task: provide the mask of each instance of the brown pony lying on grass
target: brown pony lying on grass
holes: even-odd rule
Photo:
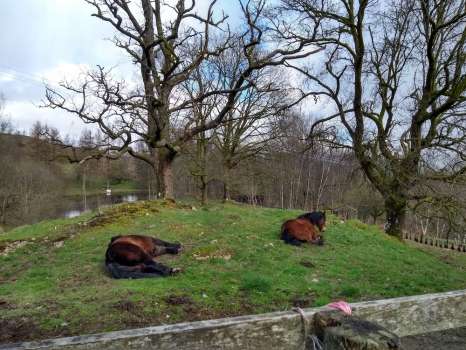
[[[143,278],[168,276],[181,271],[176,268],[171,268],[154,260],[155,257],[165,254],[178,254],[181,250],[181,245],[178,243],[171,243],[152,237],[140,235],[125,235],[112,237],[107,249],[105,262],[108,272],[115,278]]]
[[[322,234],[325,230],[325,226],[326,220],[325,213],[321,212],[312,212],[301,215],[296,219],[287,220],[281,227],[281,234],[280,238],[286,243],[298,246],[305,242],[308,242],[314,244],[323,245],[324,242]]]

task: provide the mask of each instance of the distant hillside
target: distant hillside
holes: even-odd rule
[[[0,189],[0,227],[9,228],[28,223],[33,223],[46,218],[57,217],[55,213],[59,213],[67,196],[88,196],[97,193],[101,194],[109,183],[112,187],[113,193],[133,191],[139,187],[134,163],[125,159],[115,161],[97,160],[90,160],[84,164],[70,163],[66,156],[71,154],[71,150],[55,145],[43,140],[23,135],[7,134],[0,134]],[[76,152],[80,156],[86,152],[78,148]]]
[[[22,155],[26,156],[30,156],[33,154],[32,143],[32,139],[30,136],[14,134],[8,134],[0,133],[0,147],[8,148],[15,152],[21,152]]]
[[[50,161],[62,162],[67,161],[63,158],[55,157],[61,154],[66,156],[66,151],[61,147],[57,145],[54,145],[44,140],[34,138],[26,135],[14,134],[6,134],[0,133],[0,150],[6,150],[8,153],[13,154],[20,159],[24,159],[28,158],[36,160],[41,157]]]

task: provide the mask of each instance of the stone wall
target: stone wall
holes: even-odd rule
[[[150,349],[164,350],[236,349],[272,350],[277,349],[304,349],[304,325],[309,333],[313,333],[312,321],[316,313],[328,309],[321,307],[304,310],[305,321],[296,311],[270,313],[261,315],[247,316],[145,328],[35,342],[22,343],[0,346],[0,350],[11,349],[74,349],[139,349],[143,350]],[[375,322],[400,336],[404,336],[466,326],[466,290],[357,303],[352,304],[353,314],[368,320]]]

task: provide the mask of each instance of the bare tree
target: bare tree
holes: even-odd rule
[[[385,232],[400,237],[409,202],[430,199],[434,194],[423,187],[431,180],[454,182],[463,181],[465,172],[466,122],[465,96],[466,84],[465,46],[466,38],[466,9],[464,0],[394,0],[387,4],[379,1],[325,0],[282,0],[282,10],[286,10],[293,23],[284,24],[276,19],[274,28],[289,40],[304,39],[326,48],[322,55],[322,70],[302,65],[289,65],[304,75],[312,89],[318,92],[322,101],[332,104],[333,109],[328,115],[324,115],[312,126],[310,137],[317,137],[316,132],[319,128],[334,129],[334,137],[329,143],[352,149],[364,173],[384,199],[387,223]]]
[[[263,24],[262,16],[265,0],[240,2],[245,21],[244,30],[236,35],[231,34],[225,21],[227,16],[214,17],[214,7],[216,0],[210,2],[205,16],[198,15],[195,8],[195,1],[178,0],[174,6],[162,0],[130,2],[126,0],[86,0],[95,10],[94,16],[113,26],[117,33],[113,40],[116,46],[124,50],[141,73],[135,88],[131,88],[123,81],[117,81],[108,70],[101,67],[89,73],[82,84],[63,82],[60,90],[47,86],[46,95],[47,105],[52,108],[59,108],[79,116],[84,122],[95,124],[113,141],[111,149],[115,157],[127,152],[151,165],[159,176],[160,191],[165,198],[174,198],[172,165],[182,146],[199,133],[217,127],[232,108],[237,94],[249,86],[249,78],[253,72],[271,65],[281,65],[287,60],[304,57],[311,54],[311,50],[301,51],[306,41],[296,41],[290,44],[282,44],[272,47],[270,42],[267,51],[257,49],[268,38],[269,27]],[[227,89],[209,91],[194,100],[182,92],[182,85],[199,65],[205,64],[231,46],[233,42],[240,43],[246,64],[241,68],[241,72]],[[221,107],[208,123],[196,125],[190,117],[181,126],[178,120],[194,109],[192,105],[214,95],[223,95]],[[138,141],[145,142],[151,154],[139,153],[131,146]],[[219,31],[224,33],[223,40],[215,41],[210,38]],[[171,14],[174,19],[164,22],[162,16],[168,18]]]
[[[222,123],[215,131],[213,137],[213,142],[220,155],[222,160],[224,191],[223,200],[230,200],[230,191],[231,173],[240,163],[261,153],[270,141],[280,136],[279,122],[284,119],[289,108],[300,101],[304,97],[300,95],[296,96],[282,75],[282,71],[277,67],[270,67],[251,75],[250,80],[254,84],[236,96],[234,106],[227,114]],[[228,84],[236,80],[241,71],[241,67],[245,62],[237,50],[218,59],[217,63],[221,78]]]
[[[34,221],[41,217],[46,211],[50,212],[52,205],[63,188],[63,177],[61,178],[52,167],[47,166],[42,162],[35,159],[32,149],[33,145],[30,139],[21,135],[0,135],[0,160],[2,164],[7,164],[7,166],[0,166],[0,226],[4,225],[9,226]]]
[[[7,117],[4,111],[5,101],[4,95],[0,93],[0,134],[2,133],[9,134],[7,133],[12,133],[14,129],[10,119]]]
[[[0,225],[6,224],[7,210],[11,208],[16,201],[17,203],[17,192],[15,186],[12,186],[13,182],[17,174],[12,167],[1,167],[0,172]]]
[[[46,123],[42,123],[39,121],[35,121],[29,133],[32,139],[32,151],[35,159],[40,160],[45,164],[50,165],[52,161],[60,156],[59,150],[56,146],[49,142],[49,139],[59,139],[60,137],[59,132],[56,128],[48,126]]]
[[[191,174],[198,179],[198,185],[201,192],[201,201],[205,203],[208,183],[216,176],[208,173],[207,159],[219,155],[222,161],[223,175],[215,179],[222,179],[224,186],[224,199],[229,199],[229,174],[239,163],[260,153],[268,142],[277,136],[276,122],[284,117],[284,111],[304,97],[299,95],[294,99],[290,93],[287,82],[281,75],[281,70],[277,67],[268,67],[253,73],[248,79],[250,85],[235,97],[233,108],[228,112],[223,121],[215,130],[210,131],[206,130],[199,133],[195,138],[196,145],[194,152]],[[242,68],[247,64],[240,45],[235,44],[221,53],[210,62],[197,68],[184,86],[192,101],[198,101],[200,96],[211,90],[227,90],[238,78],[242,72]],[[202,126],[209,122],[213,116],[217,115],[222,96],[214,95],[194,103],[191,115],[196,126]],[[218,167],[215,172],[219,176]]]
[[[204,99],[200,98],[210,91],[217,89],[222,89],[226,86],[221,86],[223,80],[221,72],[218,71],[217,66],[212,62],[208,62],[211,64],[206,64],[196,67],[189,80],[184,83],[183,87],[191,100],[193,101],[191,114],[194,126],[202,130],[194,138],[195,145],[193,155],[191,155],[192,163],[190,169],[191,175],[196,179],[198,187],[201,193],[201,204],[207,203],[207,190],[209,181],[208,166],[209,150],[211,147],[212,130],[205,129],[206,124],[216,115],[218,105],[223,96],[216,94],[212,95]],[[224,56],[231,48],[223,52],[220,56]]]

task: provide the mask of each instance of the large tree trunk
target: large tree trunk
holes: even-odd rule
[[[199,175],[199,187],[201,194],[201,204],[205,205],[207,201],[207,159],[208,145],[208,141],[206,137],[206,132],[201,132],[196,142],[197,144],[197,155],[196,153],[197,161],[197,168]],[[205,126],[205,119],[201,119],[200,126]]]
[[[398,173],[394,175],[385,175],[383,177],[375,171],[371,164],[371,160],[366,159],[363,152],[360,148],[358,153],[355,154],[362,165],[362,169],[370,181],[384,198],[384,206],[386,217],[385,232],[390,235],[396,237],[401,240],[403,239],[403,231],[408,203],[406,194],[408,193],[409,187],[400,183],[402,174]]]
[[[198,189],[200,190],[201,196],[201,205],[205,205],[207,202],[207,188],[208,186],[207,177],[204,172],[203,174],[199,176],[198,181]],[[206,171],[204,167],[202,171]]]
[[[223,202],[225,202],[231,199],[230,188],[230,170],[231,170],[228,165],[229,164],[224,164],[224,168],[223,185]]]
[[[88,163],[84,164],[82,178],[82,189],[83,201],[84,211],[87,211],[87,199],[86,180],[87,164]]]
[[[160,183],[159,185],[160,187],[159,191],[163,199],[174,199],[174,195],[173,172],[173,161],[166,159],[161,159],[159,165]]]
[[[6,196],[3,200],[0,219],[0,224],[5,224],[6,222],[6,210],[8,201],[8,197]]]
[[[174,199],[174,183],[173,168],[173,164],[176,154],[172,153],[165,149],[159,149],[158,168],[158,175],[159,179],[158,183],[160,196],[165,199]]]
[[[225,202],[231,199],[230,197],[230,193],[229,184],[227,179],[224,179],[223,184],[223,202]]]
[[[407,203],[406,199],[405,199],[400,196],[394,196],[392,195],[385,200],[386,221],[385,232],[390,235],[394,236],[400,239],[403,237],[402,232],[404,225],[406,215]]]
[[[201,179],[201,204],[204,205],[207,203],[207,184],[204,178],[204,176],[202,176]]]

